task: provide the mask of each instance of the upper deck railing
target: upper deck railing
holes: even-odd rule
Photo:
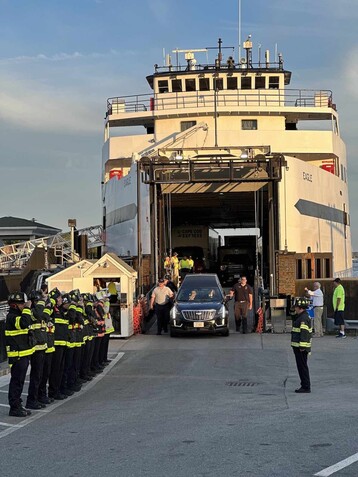
[[[149,111],[158,111],[178,109],[206,108],[225,107],[229,107],[233,109],[240,107],[248,107],[252,106],[259,107],[306,107],[315,108],[330,107],[334,108],[332,91],[328,90],[286,89],[257,89],[259,90],[215,91],[204,91],[134,95],[128,96],[114,97],[107,99],[107,108],[106,117],[113,114],[130,113],[135,113]]]

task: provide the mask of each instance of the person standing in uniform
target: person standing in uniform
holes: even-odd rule
[[[306,297],[301,297],[296,299],[294,305],[296,314],[293,321],[291,336],[291,345],[295,356],[297,368],[301,382],[301,387],[295,390],[296,393],[311,393],[311,385],[308,364],[308,356],[311,351],[312,326],[311,319],[307,312],[310,302]]]
[[[170,256],[166,256],[165,260],[164,261],[164,270],[166,275],[171,275],[172,269],[171,259]]]
[[[315,332],[313,336],[316,337],[323,337],[322,322],[323,308],[324,298],[323,293],[321,289],[321,284],[318,282],[314,282],[312,291],[307,288],[304,290],[313,298],[312,302],[314,313],[314,330]]]
[[[339,332],[336,338],[346,338],[345,329],[344,315],[345,305],[345,291],[341,283],[340,278],[336,278],[333,283],[334,285],[333,301],[334,319],[335,326],[339,326]]]
[[[161,331],[167,332],[168,330],[169,315],[170,309],[168,305],[171,299],[174,295],[171,289],[165,286],[165,281],[163,278],[158,280],[158,285],[153,291],[151,298],[150,305],[150,309],[154,309],[157,319],[157,335],[161,335]]]
[[[190,273],[194,273],[195,269],[194,271],[194,259],[193,261],[192,256],[189,256],[188,262],[189,262]]]
[[[178,253],[176,252],[174,252],[171,258],[172,276],[172,280],[176,286],[178,286],[179,274],[179,264]]]
[[[34,347],[31,341],[31,333],[30,329],[32,325],[31,301],[28,301],[27,296],[21,292],[16,292],[9,295],[8,302],[10,308],[6,317],[5,328],[5,335],[7,355],[11,371],[11,376],[9,386],[8,397],[10,408],[9,415],[16,417],[25,417],[32,412],[27,410],[22,406],[22,401],[21,396],[29,363],[29,357],[34,353]]]
[[[32,304],[31,306],[32,318],[33,322],[32,326],[35,343],[35,352],[30,356],[31,369],[26,408],[31,409],[38,410],[46,407],[46,403],[39,403],[39,388],[42,380],[45,357],[45,352],[47,348],[46,317],[44,314],[45,304],[45,300],[42,299],[42,294],[40,291],[32,290],[29,295]]]
[[[247,284],[247,280],[246,276],[241,276],[240,282],[236,283],[230,291],[229,294],[230,297],[234,297],[235,301],[234,306],[234,310],[236,329],[239,333],[242,324],[242,333],[245,334],[247,333],[247,318],[248,310],[252,310],[253,302],[253,291],[250,285]]]

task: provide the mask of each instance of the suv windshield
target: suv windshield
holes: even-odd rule
[[[208,302],[206,303],[221,301],[223,297],[221,290],[217,287],[208,287],[192,288],[182,287],[179,291],[177,297],[177,301],[191,302],[189,301],[198,302]]]

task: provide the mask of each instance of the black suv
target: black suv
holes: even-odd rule
[[[170,335],[173,336],[184,333],[217,333],[225,336],[229,336],[229,316],[226,297],[216,274],[190,274],[185,277],[176,297],[175,302],[170,314]]]

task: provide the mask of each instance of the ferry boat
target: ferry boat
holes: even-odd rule
[[[256,261],[256,275],[263,279],[271,294],[294,293],[295,280],[301,278],[317,279],[338,276],[352,276],[352,259],[345,144],[341,139],[339,117],[331,90],[290,89],[291,72],[285,69],[282,55],[278,54],[271,62],[269,49],[254,63],[252,39],[250,35],[243,44],[244,57],[234,59],[234,48],[224,46],[220,38],[216,48],[173,50],[173,60],[168,54],[164,66],[154,65],[154,72],[147,77],[149,93],[114,97],[107,100],[102,157],[102,197],[106,250],[132,260],[138,272],[140,288],[154,282],[163,272],[163,259],[171,250],[171,231],[173,227],[186,227],[193,230],[193,245],[195,245],[195,227],[258,229],[254,254]]]

